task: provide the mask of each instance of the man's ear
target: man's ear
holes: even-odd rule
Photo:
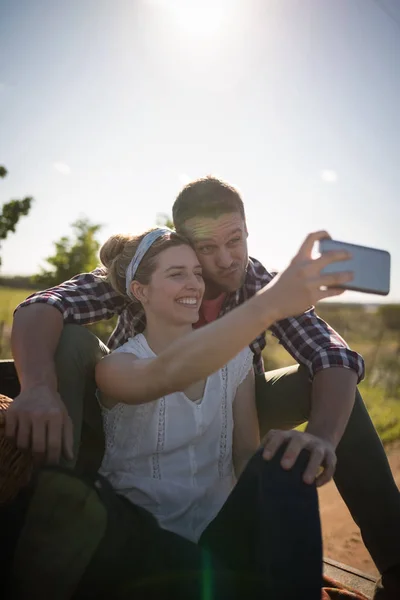
[[[248,233],[247,224],[245,220],[244,225],[244,229],[246,239],[248,237]]]
[[[142,284],[136,280],[133,280],[130,285],[131,291],[133,295],[142,305],[146,303],[147,301],[146,286]]]

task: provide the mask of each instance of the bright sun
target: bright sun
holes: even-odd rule
[[[167,0],[164,5],[171,13],[176,24],[189,34],[207,36],[211,36],[221,29],[230,5],[229,0]]]

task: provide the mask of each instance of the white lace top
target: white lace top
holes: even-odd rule
[[[140,405],[117,404],[111,409],[102,408],[106,441],[106,450],[100,471],[110,482],[116,491],[151,512],[157,519],[161,527],[174,532],[193,541],[197,541],[204,530],[217,514],[225,502],[235,483],[232,458],[232,441],[233,425],[232,406],[237,388],[244,379],[252,366],[253,354],[247,347],[222,369],[207,378],[203,398],[197,402],[192,401],[182,392],[173,393],[153,402]],[[143,334],[139,334],[119,348],[115,352],[130,352],[141,358],[155,357]]]

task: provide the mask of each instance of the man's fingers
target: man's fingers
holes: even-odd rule
[[[323,449],[317,446],[311,450],[311,455],[306,469],[304,473],[303,478],[304,482],[308,484],[312,484],[315,480],[317,476],[320,467],[324,460],[325,455]]]
[[[263,457],[264,459],[268,460],[272,458],[286,438],[286,432],[282,431],[271,430],[267,436],[267,440],[264,446]]]
[[[23,449],[27,449],[30,447],[31,437],[31,422],[27,415],[23,414],[19,415],[18,423],[16,440],[16,444],[18,448]]]
[[[63,435],[63,449],[65,457],[69,460],[73,460],[73,427],[72,422],[69,416],[66,416],[64,420]]]
[[[57,464],[59,461],[61,453],[62,437],[62,416],[59,412],[58,414],[53,414],[48,422],[47,429],[47,462],[50,464]]]
[[[22,449],[31,449],[35,460],[40,462],[44,459],[50,463],[58,463],[63,449],[68,456],[72,456],[73,445],[72,440],[72,426],[69,421],[67,425],[68,415],[59,393],[50,386],[44,385],[38,385],[21,392],[13,401],[11,405],[5,413],[4,433],[7,438],[14,441],[17,446]],[[66,424],[64,429],[64,421]]]
[[[285,469],[291,469],[297,460],[300,453],[306,446],[306,438],[298,436],[292,438],[287,447],[284,453],[281,462],[281,466]]]
[[[310,453],[310,455],[307,466],[303,474],[303,481],[307,484],[311,484],[315,482],[317,486],[325,485],[333,476],[336,466],[337,459],[333,447],[322,439],[312,435],[295,431],[271,430],[267,435],[263,453],[263,457],[267,460],[273,457],[278,449],[285,442],[289,442],[283,454],[280,464],[285,469],[291,469],[296,462],[302,450],[307,449]]]
[[[46,424],[45,420],[44,415],[40,415],[33,420],[32,427],[32,434],[31,436],[32,450],[34,454],[43,455],[46,449]]]
[[[326,459],[323,472],[317,477],[316,482],[316,486],[319,487],[323,486],[331,480],[334,474],[336,467],[336,455],[332,455],[329,453]]]

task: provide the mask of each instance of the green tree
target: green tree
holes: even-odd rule
[[[11,200],[3,205],[0,214],[0,241],[6,239],[9,233],[15,232],[16,226],[21,216],[25,216],[29,213],[33,201],[33,197],[26,197],[21,200]],[[0,178],[6,177],[7,171],[4,166],[0,166]],[[1,256],[0,258],[0,266],[1,264]]]
[[[174,230],[175,229],[174,224],[172,219],[168,214],[164,213],[158,213],[157,216],[156,222],[157,226],[169,227],[169,228]]]
[[[35,285],[48,288],[67,280],[80,273],[91,271],[98,265],[98,253],[100,244],[96,238],[96,236],[102,225],[91,223],[87,218],[82,218],[71,224],[74,233],[72,237],[64,236],[58,241],[54,242],[55,250],[55,254],[45,259],[50,266],[50,269],[42,268],[40,273],[32,278]]]

